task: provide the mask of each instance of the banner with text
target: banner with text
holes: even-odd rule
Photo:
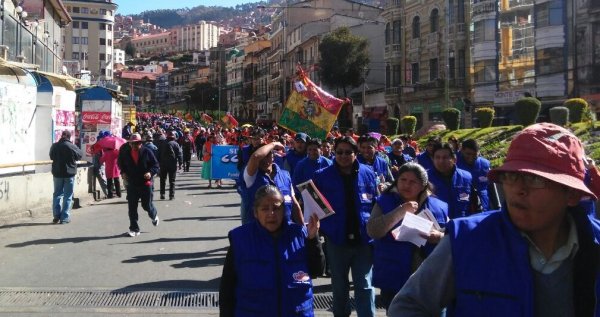
[[[239,172],[237,169],[238,156],[237,155],[238,147],[231,145],[221,145],[212,147],[211,168],[211,179],[237,179],[239,176]]]

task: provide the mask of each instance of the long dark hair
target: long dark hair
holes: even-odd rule
[[[407,172],[411,172],[421,181],[424,188],[419,195],[419,205],[421,205],[424,200],[432,194],[433,188],[431,184],[428,180],[428,175],[425,169],[420,165],[411,161],[400,166],[397,176],[391,186],[384,191],[384,193],[389,193],[395,188],[397,188],[397,184],[399,179],[401,175]]]

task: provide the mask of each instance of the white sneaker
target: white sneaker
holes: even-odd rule
[[[138,231],[130,231],[126,233],[131,237],[139,236],[140,234],[140,232]]]
[[[158,225],[160,221],[158,216],[155,216],[154,221],[153,219],[152,223],[154,226],[158,226]]]

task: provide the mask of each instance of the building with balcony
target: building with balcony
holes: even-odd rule
[[[172,32],[169,31],[160,33],[147,35],[145,34],[133,37],[130,41],[136,49],[136,55],[143,57],[159,56],[163,56],[170,53],[175,51],[175,41]]]
[[[65,0],[63,2],[74,21],[66,28],[64,36],[64,59],[77,60],[81,61],[82,68],[90,71],[94,82],[111,82],[113,78],[113,29],[115,12],[117,8],[117,4],[110,0],[101,1],[87,0]]]
[[[573,25],[572,32],[575,33],[571,41],[571,54],[576,57],[573,60],[573,67],[577,72],[573,74],[575,79],[572,96],[579,96],[585,99],[590,103],[597,114],[600,114],[600,7],[600,1],[577,1],[572,5],[576,17],[569,22]]]
[[[221,92],[221,98],[225,97],[227,101],[226,104],[226,110],[233,113],[240,113],[245,107],[244,90],[243,92],[244,82],[244,61],[246,55],[244,49],[232,48],[225,51],[226,57],[226,73],[227,77],[226,84],[225,93]]]
[[[468,100],[469,94],[468,67],[470,40],[468,32],[468,2],[455,0],[395,0],[387,2],[383,15],[386,20],[384,54],[386,65],[385,99],[395,117],[410,115],[417,117],[417,126],[428,125],[441,119],[441,113],[444,108],[452,106],[463,110],[464,100]]]

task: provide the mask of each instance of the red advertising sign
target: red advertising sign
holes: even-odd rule
[[[83,112],[82,118],[82,122],[84,123],[103,124],[110,124],[111,122],[111,113],[109,112]]]

